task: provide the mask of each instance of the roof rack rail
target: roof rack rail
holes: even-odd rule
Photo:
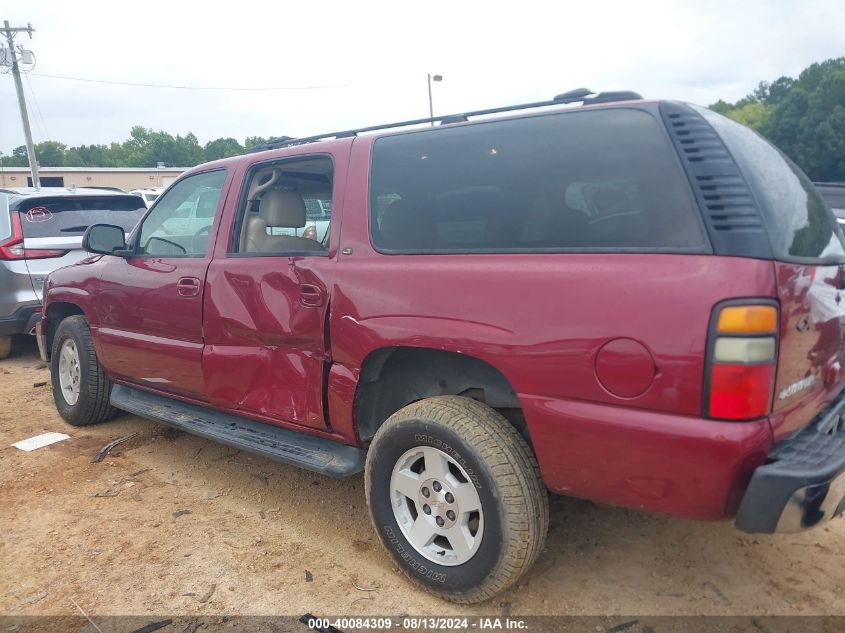
[[[427,123],[445,125],[468,121],[470,117],[474,117],[513,111],[580,102],[585,105],[618,101],[643,99],[641,95],[632,91],[620,91],[595,93],[585,88],[579,88],[556,96],[551,100],[504,106],[468,112],[370,126],[298,138],[283,137],[271,139],[266,143],[252,148],[250,153],[301,145],[323,140],[353,137],[361,133],[425,124]]]

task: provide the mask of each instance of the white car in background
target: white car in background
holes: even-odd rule
[[[147,208],[149,208],[152,204],[164,190],[164,188],[144,188],[142,189],[136,189],[129,192],[131,194],[140,196],[144,201]]]

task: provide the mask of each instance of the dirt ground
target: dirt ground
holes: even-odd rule
[[[804,534],[753,537],[736,531],[730,523],[706,524],[648,515],[572,499],[552,498],[551,532],[543,555],[524,581],[495,600],[475,607],[455,606],[425,594],[404,579],[374,537],[365,504],[361,477],[333,480],[241,452],[126,414],[107,424],[89,428],[70,428],[54,411],[47,370],[40,363],[32,340],[16,340],[13,356],[0,364],[0,615],[77,615],[72,599],[92,615],[331,614],[464,614],[529,615],[631,614],[654,615],[845,614],[845,520]],[[9,444],[48,431],[68,432],[70,439],[28,454]],[[90,462],[102,445],[133,432],[139,434],[97,465]]]

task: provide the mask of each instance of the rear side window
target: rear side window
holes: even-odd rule
[[[374,143],[371,178],[370,225],[373,246],[384,252],[490,252],[598,251],[709,252],[698,212],[679,163],[659,122],[647,112],[627,108],[564,113],[403,134],[379,139]]]
[[[128,233],[132,230],[147,210],[143,202],[138,196],[87,196],[49,197],[24,200],[17,205],[24,237],[31,238],[70,236],[82,236],[90,225],[103,223],[120,226]]]
[[[723,140],[752,189],[761,208],[775,258],[780,260],[812,263],[845,261],[845,250],[842,233],[833,213],[803,171],[777,149],[752,130],[705,108],[693,106],[709,122]]]

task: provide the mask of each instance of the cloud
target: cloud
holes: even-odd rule
[[[14,24],[31,22],[37,29],[33,40],[18,39],[37,53],[37,73],[148,83],[235,87],[326,86],[320,89],[249,92],[190,91],[92,84],[29,76],[36,101],[29,106],[36,142],[48,138],[72,145],[124,140],[134,124],[179,134],[194,132],[202,142],[221,136],[301,135],[427,115],[426,72],[444,74],[444,81],[434,85],[435,110],[442,113],[542,99],[582,85],[597,90],[634,89],[649,97],[677,98],[706,104],[722,98],[732,101],[750,92],[759,81],[795,74],[810,64],[845,52],[845,5],[839,0],[728,2],[464,2],[372,2],[268,3],[245,0],[235,4],[147,1],[128,10],[125,3],[80,1],[64,5],[42,1],[13,2],[8,18]],[[0,133],[0,148],[7,152],[23,143],[11,78],[0,75],[0,100],[5,115]]]

